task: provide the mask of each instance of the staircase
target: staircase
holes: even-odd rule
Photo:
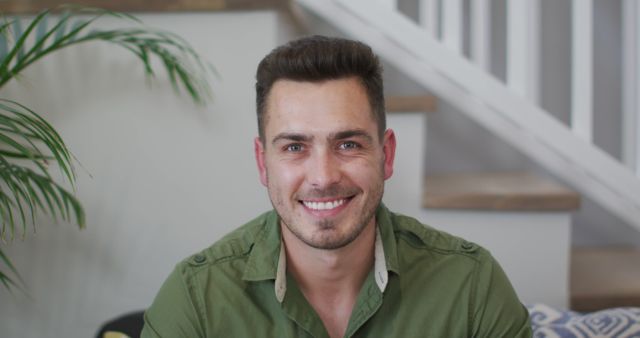
[[[457,39],[444,37],[440,40],[418,23],[396,10],[391,1],[343,0],[297,0],[301,4],[348,34],[368,43],[386,60],[444,100],[530,157],[577,190],[636,228],[640,229],[640,180],[634,171],[596,146],[591,140],[593,111],[575,112],[572,125],[565,125],[543,109],[524,93],[532,80],[526,75],[532,67],[523,60],[517,59],[518,54],[528,54],[529,48],[513,53],[516,59],[507,68],[513,70],[507,76],[511,81],[507,83],[502,82],[464,56],[452,40],[461,41],[461,28]],[[517,36],[511,40],[530,41],[526,28],[513,25],[525,31],[521,39]],[[526,9],[520,11],[524,16],[518,20],[527,22]],[[441,2],[447,5],[460,1],[452,0]],[[585,100],[578,91],[576,101]],[[461,21],[462,11],[457,16]],[[449,21],[440,24],[446,27]],[[578,87],[589,85],[580,83]]]
[[[574,192],[552,181],[525,173],[488,173],[433,175],[424,178],[423,159],[427,151],[428,139],[427,126],[432,115],[441,113],[434,111],[435,103],[433,97],[421,96],[407,98],[390,96],[387,105],[387,125],[394,130],[399,146],[396,150],[394,175],[385,184],[384,202],[392,210],[412,216],[433,227],[471,240],[489,249],[501,264],[522,300],[528,303],[539,302],[561,308],[567,307],[569,303],[569,274],[571,213],[579,204],[579,196]],[[544,247],[544,254],[539,254],[540,247]],[[424,185],[415,183],[423,181]]]
[[[538,1],[508,2],[505,9],[507,25],[506,75],[502,81],[490,72],[490,2],[486,0],[422,0],[418,1],[418,14],[412,18],[398,10],[398,2],[391,0],[296,0],[300,5],[319,16],[350,36],[368,43],[385,60],[440,98],[529,157],[567,185],[635,228],[640,230],[640,107],[640,5],[632,0],[624,0],[623,32],[625,36],[624,81],[624,127],[620,142],[624,149],[619,160],[594,143],[594,78],[593,65],[594,3],[590,0],[575,0],[572,5],[571,115],[566,123],[542,108],[540,101],[540,74],[539,45],[540,8]],[[517,210],[519,219],[526,214],[541,223],[558,225],[534,230],[546,235],[533,239],[541,242],[533,244],[521,235],[525,232],[534,237],[524,228],[492,228],[493,233],[511,234],[524,240],[511,251],[539,252],[544,246],[546,261],[529,262],[535,264],[558,264],[545,274],[559,271],[559,282],[551,287],[563,289],[550,300],[531,299],[559,306],[567,305],[569,280],[570,214],[578,205],[578,197],[571,191],[545,181],[537,183],[559,199],[553,210],[538,206],[534,210]],[[443,215],[442,223],[452,223],[452,216],[446,214],[452,203],[451,196],[442,196],[452,183],[465,180],[478,181],[467,175],[463,177],[427,177],[432,195],[425,196],[411,183],[390,181],[385,198],[397,204],[394,209],[416,215],[416,201],[422,201],[429,209],[422,211],[424,217],[433,220]],[[389,125],[396,129],[400,143],[416,145],[409,155],[399,150],[396,167],[415,160],[425,154],[425,115],[406,113],[389,115]],[[519,202],[496,195],[487,195],[485,190],[479,197],[453,200],[463,205],[457,210],[484,211],[472,217],[486,217],[496,224],[503,222],[497,214],[506,202],[532,206],[536,203],[531,194]],[[530,275],[515,278],[514,284],[528,284],[524,289],[535,287]],[[424,171],[414,165],[407,175],[423,181]],[[510,272],[509,252],[494,253]],[[521,183],[523,179],[537,179],[527,175],[518,177]],[[510,207],[500,215],[513,215]],[[438,196],[438,183],[445,187]],[[488,182],[493,173],[479,181]],[[547,262],[550,256],[560,262]],[[510,184],[502,182],[492,187]],[[527,244],[535,251],[527,251]],[[525,259],[521,252],[520,262]]]
[[[633,248],[583,248],[575,249],[572,254],[571,279],[571,309],[583,312],[594,311],[614,307],[640,306],[640,255],[640,250]]]

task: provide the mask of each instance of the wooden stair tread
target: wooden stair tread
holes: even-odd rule
[[[549,211],[576,210],[580,204],[580,196],[575,192],[555,182],[524,172],[499,172],[497,173],[482,173],[431,175],[426,177],[423,196],[423,208],[446,209],[507,210]]]
[[[284,0],[207,0],[209,1],[195,0],[163,1],[159,0],[129,0],[125,1],[103,0],[86,0],[82,1],[82,6],[97,7],[116,11],[129,12],[149,12],[202,11],[235,10],[278,9],[286,8],[289,2]],[[0,1],[0,11],[4,14],[19,14],[36,13],[46,9],[54,9],[60,5],[70,3],[66,0],[47,0],[33,1],[11,0],[9,1]]]
[[[571,296],[571,308],[577,311],[594,311],[612,307],[633,306],[640,306],[640,249],[630,248],[598,248],[596,249],[576,249],[572,251],[570,284]]]
[[[391,96],[385,97],[385,110],[390,113],[401,112],[434,112],[437,108],[437,98],[432,95],[416,95],[412,96]]]

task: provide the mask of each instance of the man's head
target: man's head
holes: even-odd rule
[[[386,122],[382,75],[382,68],[377,56],[373,52],[370,47],[358,41],[320,36],[312,36],[290,42],[273,50],[259,64],[256,77],[256,101],[259,135],[264,142],[264,127],[268,118],[266,106],[273,85],[279,80],[287,80],[311,82],[319,82],[350,77],[355,77],[360,81],[367,94],[368,100],[377,124],[380,139],[386,128]]]
[[[395,136],[392,130],[380,130],[380,120],[384,121],[384,111],[380,106],[381,118],[371,103],[370,89],[360,75],[349,72],[336,73],[335,69],[365,69],[376,74],[375,88],[382,88],[377,60],[368,47],[356,42],[315,37],[310,39],[293,42],[277,49],[266,57],[260,65],[257,88],[260,106],[257,111],[262,114],[260,136],[254,140],[255,154],[261,181],[268,189],[270,199],[281,219],[283,235],[291,234],[308,246],[326,250],[341,248],[356,240],[365,229],[373,231],[375,211],[381,200],[384,188],[384,180],[392,175],[395,149]],[[266,64],[276,65],[290,64],[311,74],[313,78],[286,76],[264,75]],[[370,56],[361,58],[355,50],[364,51]],[[294,59],[294,55],[304,55],[302,61]],[[361,59],[367,66],[355,65]],[[265,80],[261,82],[261,68]],[[383,102],[381,97],[375,102]],[[283,55],[284,61],[277,55]]]

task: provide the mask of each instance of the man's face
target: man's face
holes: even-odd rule
[[[283,231],[289,230],[299,239],[311,247],[322,249],[338,249],[350,243],[369,225],[373,226],[375,211],[382,198],[384,181],[392,175],[395,146],[395,137],[392,130],[386,130],[383,140],[379,139],[377,126],[364,88],[356,77],[315,83],[284,80],[278,80],[272,86],[266,106],[265,137],[264,145],[259,138],[255,138],[255,153],[262,183],[268,188],[270,198],[284,225]]]

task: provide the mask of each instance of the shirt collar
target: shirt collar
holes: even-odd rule
[[[286,290],[286,256],[280,233],[279,218],[276,212],[272,211],[268,214],[263,228],[257,236],[247,262],[243,275],[243,279],[249,281],[255,281],[275,279],[274,288],[276,297],[279,302],[283,301]],[[376,285],[383,293],[388,282],[388,270],[399,274],[395,237],[389,211],[381,203],[376,212],[376,236],[374,254],[374,273]]]
[[[253,240],[252,248],[249,254],[243,275],[243,280],[250,281],[258,281],[271,279],[275,279],[279,260],[279,256],[281,244],[281,240],[279,224],[279,218],[275,210],[271,210],[267,215],[262,227]]]

